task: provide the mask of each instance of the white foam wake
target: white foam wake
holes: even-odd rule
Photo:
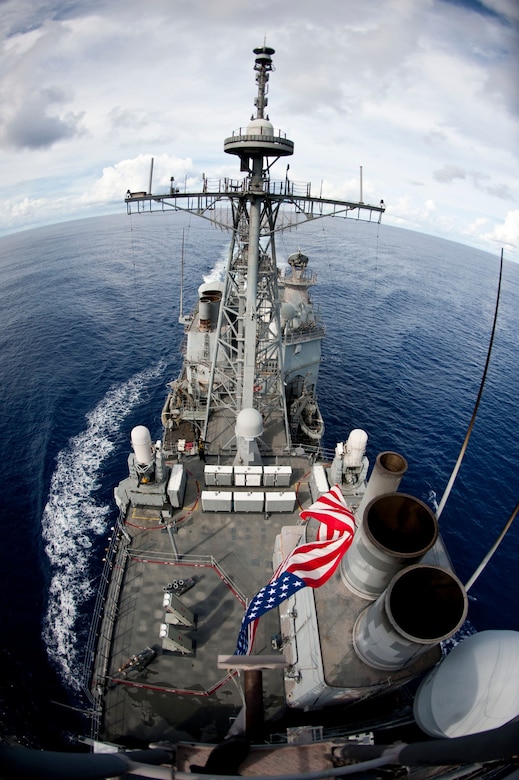
[[[66,682],[76,689],[80,687],[79,673],[84,648],[78,647],[76,624],[80,605],[91,596],[93,591],[89,576],[89,552],[94,537],[105,532],[110,506],[97,504],[94,499],[95,492],[100,486],[99,480],[103,463],[114,448],[116,435],[125,419],[136,406],[146,385],[162,373],[165,366],[162,360],[157,366],[137,374],[121,386],[111,389],[86,418],[87,427],[84,431],[70,440],[66,448],[58,454],[56,468],[51,480],[48,501],[42,514],[42,533],[51,570],[49,600],[43,634],[49,655],[60,669]]]
[[[222,256],[216,261],[214,266],[208,273],[203,276],[203,281],[206,283],[211,282],[222,281],[224,277],[227,265],[228,256],[228,252],[227,248],[222,251]]]

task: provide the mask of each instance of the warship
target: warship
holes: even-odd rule
[[[274,163],[293,154],[295,144],[271,123],[266,110],[274,50],[265,45],[254,50],[257,92],[252,120],[224,140],[224,152],[238,158],[241,178],[213,181],[205,176],[195,192],[180,191],[173,176],[167,193],[148,192],[127,190],[127,213],[182,212],[205,219],[231,234],[224,278],[200,284],[194,312],[179,317],[184,333],[181,374],[170,382],[162,411],[163,438],[154,442],[145,425],[132,429],[127,477],[114,489],[119,516],[110,540],[85,659],[85,687],[91,706],[90,755],[47,756],[53,777],[244,775],[318,778],[368,773],[372,776],[483,777],[510,774],[518,754],[517,659],[519,634],[511,631],[487,631],[464,638],[447,655],[445,645],[465,623],[468,599],[439,533],[437,513],[419,499],[399,489],[408,465],[403,454],[385,450],[368,464],[368,433],[360,429],[340,433],[333,452],[323,448],[324,425],[317,393],[324,325],[311,295],[318,278],[307,255],[297,245],[285,259],[276,252],[276,234],[306,222],[331,218],[380,223],[386,205],[338,200],[312,194],[310,186],[272,177]],[[44,757],[13,749],[1,759],[37,777]]]

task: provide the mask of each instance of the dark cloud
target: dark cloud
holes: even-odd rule
[[[473,12],[482,16],[493,17],[503,22],[508,24],[515,20],[517,21],[518,17],[516,0],[440,0],[446,4],[459,7],[464,10]]]
[[[458,166],[454,165],[444,165],[444,167],[433,172],[433,178],[437,181],[443,183],[451,183],[455,179],[465,179],[467,176],[467,172]]]
[[[431,131],[424,136],[424,140],[426,144],[435,145],[440,144],[444,144],[448,141],[448,137],[446,133],[442,131],[435,130]]]
[[[51,87],[25,95],[23,101],[5,121],[3,131],[4,141],[10,148],[25,149],[39,149],[49,147],[60,141],[82,135],[84,131],[81,125],[83,114],[70,112],[63,114],[56,113],[56,108],[67,101],[63,91],[58,88]]]
[[[503,200],[512,200],[513,196],[511,189],[507,185],[490,181],[490,177],[481,175],[476,173],[473,177],[475,187],[489,195]]]
[[[471,181],[475,188],[491,196],[504,200],[512,199],[512,193],[510,187],[504,184],[493,182],[489,175],[478,171],[467,171],[458,166],[446,164],[440,169],[433,172],[433,178],[437,181],[444,184],[449,184],[456,179]]]
[[[80,17],[84,15],[86,10],[84,0],[46,0],[36,3],[32,0],[20,0],[15,4],[5,0],[0,0],[0,7],[4,4],[5,10],[1,25],[4,36],[9,37],[40,29],[50,20],[58,21]],[[88,9],[89,13],[95,13],[98,8],[102,8],[105,4],[104,0],[89,0]]]

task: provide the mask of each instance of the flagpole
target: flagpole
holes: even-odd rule
[[[243,672],[244,682],[245,708],[245,735],[252,742],[263,742],[264,720],[262,674],[265,669],[277,670],[287,668],[289,664],[284,655],[218,655],[217,667],[231,672],[236,671]]]
[[[245,733],[247,738],[252,742],[262,742],[264,738],[264,719],[263,696],[263,679],[261,669],[249,669],[244,671],[245,718]]]

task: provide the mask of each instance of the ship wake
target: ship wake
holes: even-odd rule
[[[110,390],[99,403],[86,417],[86,427],[84,431],[70,439],[67,445],[57,456],[55,470],[50,483],[49,497],[42,516],[42,532],[51,572],[47,612],[44,619],[43,637],[50,657],[60,671],[64,681],[74,689],[80,689],[79,671],[81,667],[83,647],[77,636],[83,631],[78,624],[82,605],[93,595],[95,585],[90,576],[91,550],[95,538],[105,533],[111,506],[96,501],[96,495],[101,487],[103,465],[114,449],[118,433],[124,421],[137,406],[148,386],[164,372],[166,365],[163,360],[156,365],[136,374],[125,383]]]

